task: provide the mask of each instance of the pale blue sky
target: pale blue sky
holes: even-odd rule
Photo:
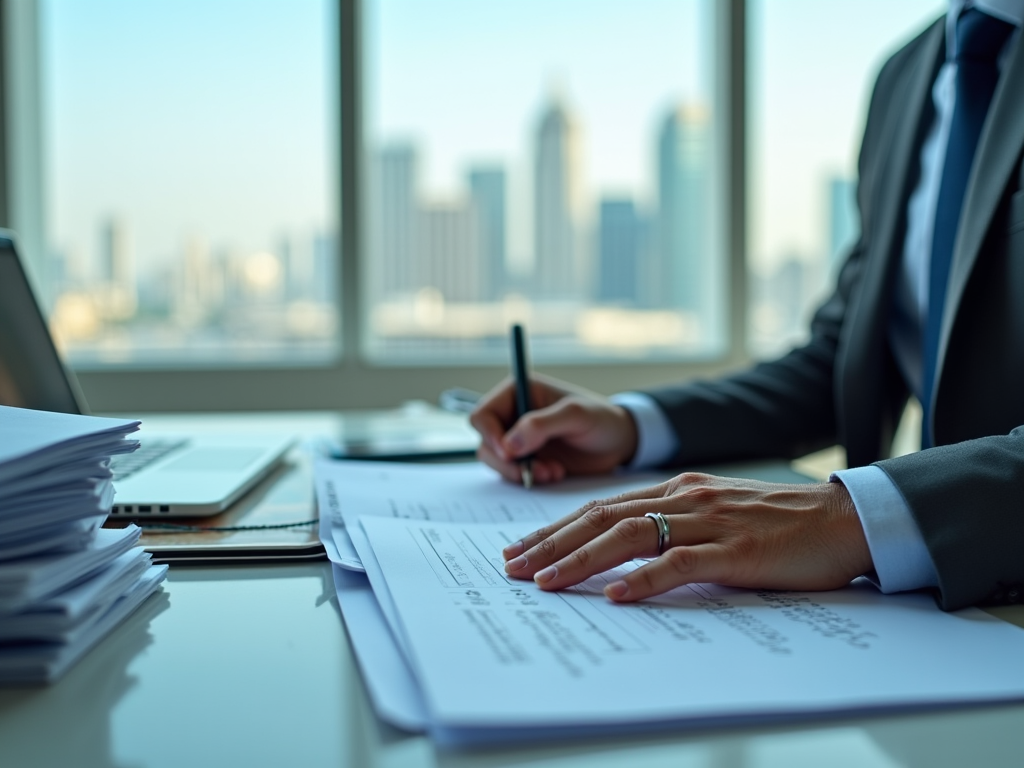
[[[656,124],[675,102],[707,98],[706,70],[700,67],[707,42],[707,27],[698,0],[647,0],[641,4],[606,0],[523,0],[501,3],[483,3],[478,0],[447,0],[437,3],[383,2],[370,15],[371,68],[371,119],[380,136],[415,135],[427,151],[430,186],[450,187],[465,159],[495,157],[517,160],[530,154],[534,128],[553,89],[561,90],[583,126],[587,164],[597,186],[634,190],[648,183]]]
[[[50,225],[61,247],[75,242],[91,252],[99,239],[97,219],[115,211],[130,220],[141,259],[177,254],[186,238],[199,232],[216,244],[253,249],[272,245],[280,231],[323,227],[329,222],[330,138],[328,98],[332,98],[327,46],[334,44],[325,1],[286,2],[259,0],[44,0],[43,5],[45,103]]]
[[[333,21],[327,0],[89,0],[43,0],[50,226],[58,244],[94,250],[101,216],[117,211],[131,220],[141,255],[172,256],[188,235],[202,232],[215,244],[251,249],[271,245],[279,232],[317,229],[330,224]],[[603,191],[650,197],[656,127],[671,104],[703,96],[707,79],[708,9],[697,0],[646,0],[632,3],[603,0],[521,0],[501,3],[476,0],[389,0],[368,4],[368,138],[414,138],[426,151],[426,180],[429,194],[452,194],[470,162],[499,160],[512,170],[513,196],[526,194],[533,127],[550,88],[560,86],[583,124],[587,188],[595,200]],[[867,94],[881,57],[942,10],[942,0],[755,0],[751,3],[754,254],[769,259],[785,250],[812,252],[823,243],[824,183],[829,173],[851,173]]]
[[[448,196],[460,189],[468,163],[498,159],[510,171],[509,252],[514,263],[528,264],[532,247],[530,224],[533,137],[540,114],[555,90],[562,94],[581,127],[584,185],[593,207],[602,191],[649,198],[654,168],[653,151],[658,124],[674,103],[708,99],[706,59],[709,24],[699,0],[645,0],[643,4],[598,0],[522,0],[500,3],[454,0],[433,3],[392,1],[372,4],[369,16],[368,135],[370,141],[403,137],[415,139],[422,150],[425,193]]]
[[[750,4],[751,23],[750,80],[751,106],[751,254],[756,262],[769,263],[788,253],[823,257],[827,240],[827,179],[832,173],[853,178],[868,98],[877,72],[886,57],[944,12],[945,0],[754,0]]]

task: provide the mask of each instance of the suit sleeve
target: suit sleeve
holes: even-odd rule
[[[668,463],[673,465],[767,457],[793,458],[836,443],[834,371],[837,345],[845,311],[860,271],[859,253],[855,251],[845,264],[835,293],[814,315],[809,343],[776,360],[759,364],[752,369],[712,381],[701,381],[646,391],[665,414],[679,438],[679,449]]]
[[[1022,425],[1006,435],[979,438],[876,463],[890,477],[907,502],[927,545],[938,574],[940,604],[948,611],[980,603],[1011,603],[1024,601],[1024,429]]]

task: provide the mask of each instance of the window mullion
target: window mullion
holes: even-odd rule
[[[361,365],[361,340],[363,336],[365,281],[362,276],[362,172],[362,57],[363,53],[361,20],[362,2],[358,0],[338,0],[338,146],[338,206],[337,210],[339,230],[338,268],[342,346],[341,363],[350,370]]]
[[[748,271],[747,256],[747,118],[746,69],[747,47],[746,0],[726,0],[715,3],[717,15],[715,26],[717,36],[714,93],[718,103],[718,123],[722,140],[718,146],[717,164],[723,184],[718,196],[722,207],[718,220],[721,231],[721,253],[727,259],[728,269],[727,299],[728,305],[728,356],[734,365],[748,359],[747,346]]]

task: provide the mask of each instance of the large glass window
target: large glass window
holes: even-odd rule
[[[534,359],[540,364],[585,363],[592,387],[609,391],[719,366],[741,352],[730,304],[727,246],[744,233],[736,210],[726,208],[727,127],[720,109],[737,83],[715,67],[739,54],[714,49],[732,5],[706,0],[574,0],[483,3],[472,0],[301,0],[37,0],[11,9],[39,8],[39,46],[20,45],[37,33],[7,30],[8,53],[19,61],[6,80],[40,66],[39,104],[18,102],[7,115],[8,143],[43,141],[42,174],[31,170],[36,155],[15,151],[7,182],[27,204],[7,218],[26,234],[26,249],[58,337],[96,402],[162,405],[172,393],[161,373],[184,364],[211,367],[188,376],[206,402],[234,404],[241,364],[305,367],[291,400],[269,377],[247,380],[254,404],[383,405],[459,383],[486,388],[506,358],[508,324],[527,323]],[[872,78],[886,55],[945,9],[943,1],[747,0],[747,25],[747,211],[748,349],[769,355],[802,338],[810,310],[826,291],[858,224],[852,201],[856,153]],[[346,358],[340,363],[338,274],[360,278],[346,283]],[[346,253],[338,246],[338,214],[347,218]],[[417,375],[385,376],[380,365],[415,370]],[[149,369],[108,375],[107,366]],[[43,217],[32,213],[41,187]],[[338,91],[358,75],[362,87]],[[338,185],[357,193],[337,200]],[[360,156],[337,158],[357,144]]]
[[[336,235],[333,196],[336,181],[334,104],[336,83],[334,8],[328,0],[146,0],[44,0],[41,6],[46,237],[45,292],[54,332],[75,365],[207,363],[220,366],[252,361],[290,363],[329,359],[337,352]]]
[[[757,355],[772,355],[805,338],[811,311],[830,289],[838,267],[860,227],[855,206],[856,162],[872,82],[885,58],[945,11],[943,0],[858,0],[854,2],[807,0],[750,0],[748,7],[749,31],[749,253],[751,298],[749,347]]]
[[[515,320],[528,324],[535,358],[548,361],[691,358],[723,353],[725,344],[725,265],[717,234],[716,130],[710,68],[713,24],[711,0],[653,0],[639,4],[596,0],[523,0],[513,3],[483,3],[472,0],[379,0],[366,3],[364,29],[367,307],[364,343],[371,359],[386,362],[494,362],[506,359],[508,325]]]

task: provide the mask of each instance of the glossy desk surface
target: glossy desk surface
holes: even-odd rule
[[[0,766],[308,766],[512,766],[669,766],[711,768],[782,766],[787,767],[1024,766],[1024,705],[993,707],[765,727],[665,733],[653,736],[460,752],[438,751],[426,737],[407,735],[381,723],[372,712],[336,606],[330,565],[323,562],[294,565],[172,568],[162,597],[150,601],[56,684],[47,688],[0,690]],[[1004,618],[1024,626],[1024,607],[998,610]],[[678,683],[685,684],[685,659],[677,659]],[[657,684],[674,684],[672,672]],[[1007,666],[1024,663],[1021,659],[1005,659]]]

